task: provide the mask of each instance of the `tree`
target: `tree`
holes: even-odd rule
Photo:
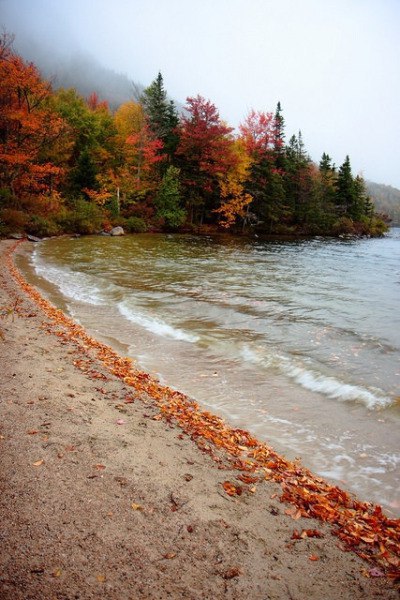
[[[166,155],[170,163],[179,141],[179,137],[177,131],[179,120],[177,112],[173,101],[168,100],[161,73],[159,72],[157,77],[150,86],[145,89],[141,97],[141,101],[148,124],[150,130],[156,138],[162,141],[162,154]]]
[[[256,217],[258,229],[271,233],[276,225],[286,216],[287,210],[285,189],[283,185],[282,170],[277,168],[275,148],[281,147],[277,137],[276,121],[273,114],[251,110],[243,123],[239,126],[241,137],[251,159],[251,167],[246,184],[246,190],[253,199],[250,209]]]
[[[354,182],[351,170],[350,159],[348,154],[339,169],[336,185],[336,204],[339,215],[347,216],[351,216],[354,203],[356,198],[355,193]]]
[[[280,102],[278,102],[275,113],[273,123],[273,146],[275,158],[275,164],[278,170],[280,170],[282,174],[286,167],[285,160],[285,146],[284,119],[282,115],[282,110]]]
[[[154,201],[156,209],[156,217],[163,219],[166,226],[175,229],[184,223],[186,216],[186,211],[182,208],[181,203],[180,187],[179,176],[180,172],[178,168],[170,165],[164,175],[159,189]]]
[[[76,197],[82,194],[88,198],[92,195],[86,190],[100,191],[99,177],[115,165],[117,155],[116,140],[116,130],[107,103],[99,101],[96,94],[92,94],[87,101],[78,95],[75,89],[60,90],[52,97],[52,106],[70,127],[64,141],[64,146],[67,150],[64,157],[67,174],[64,190],[67,195]]]
[[[248,212],[249,206],[253,199],[251,195],[245,191],[245,183],[249,176],[251,164],[251,159],[245,148],[242,139],[237,139],[232,144],[231,149],[235,157],[227,173],[222,176],[220,180],[220,185],[221,205],[213,211],[220,216],[220,225],[225,228],[229,228],[233,226],[239,218],[241,219],[244,227],[248,218]]]
[[[51,93],[50,84],[42,80],[36,67],[31,63],[27,63],[12,50],[12,37],[5,33],[0,38],[0,188],[6,191],[15,206],[20,206],[22,199],[37,193],[45,194],[53,192],[63,170],[55,163],[50,160],[51,150],[64,127],[63,120],[54,112],[49,104]]]
[[[233,140],[230,135],[233,129],[221,121],[218,111],[214,104],[198,95],[194,98],[187,98],[186,114],[182,117],[180,142],[177,151],[177,156],[181,170],[182,179],[185,195],[187,199],[187,208],[191,221],[202,223],[204,219],[211,219],[212,209],[217,208],[219,199],[219,183],[221,176],[227,173],[232,155],[229,150]]]

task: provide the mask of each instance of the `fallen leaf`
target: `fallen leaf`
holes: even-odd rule
[[[168,553],[164,555],[163,554],[163,558],[167,559],[171,559],[175,557],[176,557],[176,553],[175,552],[171,552],[169,553]]]
[[[318,561],[319,559],[319,557],[315,555],[310,555],[309,558],[310,561]]]
[[[95,468],[97,470],[102,470],[106,469],[106,466],[102,464],[96,464],[92,466],[94,467],[92,468]]]
[[[106,580],[106,576],[103,574],[98,574],[96,578],[99,583],[104,583]]]
[[[132,509],[135,510],[143,510],[142,506],[141,505],[136,503],[132,503],[131,506]]]
[[[294,520],[298,520],[302,515],[302,514],[301,510],[294,506],[295,507],[290,508],[285,510],[285,514],[292,517]]]
[[[242,487],[238,485],[232,483],[228,481],[226,481],[222,483],[222,485],[225,491],[229,496],[233,496],[238,495],[239,497],[242,493]]]
[[[35,435],[39,433],[39,431],[37,430],[29,430],[28,432],[27,430],[27,435]]]
[[[44,460],[42,459],[40,460],[39,460],[33,463],[33,466],[37,467],[42,465],[44,464]]]
[[[58,578],[61,576],[62,572],[63,571],[59,568],[54,571],[53,570],[52,576]]]
[[[121,425],[125,424],[125,421],[122,419],[117,419],[116,422],[117,425]]]
[[[222,573],[222,577],[227,580],[234,578],[239,576],[241,572],[239,568],[237,567],[233,567]]]

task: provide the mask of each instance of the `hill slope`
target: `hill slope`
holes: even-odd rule
[[[392,225],[400,225],[400,190],[389,185],[379,184],[370,181],[366,181],[366,185],[367,191],[374,203],[377,211],[388,215],[392,220]]]

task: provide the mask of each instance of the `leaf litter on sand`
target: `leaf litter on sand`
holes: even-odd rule
[[[296,462],[291,462],[280,456],[268,445],[259,441],[246,431],[230,427],[220,418],[200,408],[198,404],[182,393],[165,386],[148,374],[136,369],[132,360],[118,355],[113,349],[89,336],[83,328],[43,298],[35,288],[27,283],[13,262],[12,255],[20,241],[8,249],[6,257],[7,266],[12,276],[28,297],[46,314],[49,321],[42,326],[47,333],[56,335],[65,343],[72,342],[77,349],[88,358],[84,361],[77,359],[74,365],[93,379],[108,379],[94,368],[96,359],[112,374],[137,393],[151,399],[160,412],[154,419],[163,419],[180,427],[201,450],[209,455],[220,465],[224,462],[231,468],[248,474],[252,473],[263,479],[280,483],[282,490],[280,501],[293,505],[287,512],[294,518],[311,517],[329,524],[346,549],[353,551],[392,579],[400,580],[400,519],[391,519],[384,514],[380,506],[359,501],[341,488],[331,485]],[[245,488],[226,480],[222,485],[228,496],[239,496]],[[243,484],[248,485],[245,479],[241,478]]]

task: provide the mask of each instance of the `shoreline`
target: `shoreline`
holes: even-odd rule
[[[0,321],[2,331],[3,393],[1,444],[3,456],[1,477],[3,542],[0,588],[4,598],[44,598],[63,592],[63,597],[104,598],[239,598],[336,598],[338,594],[351,598],[395,597],[396,590],[384,576],[399,577],[399,520],[387,519],[378,508],[354,500],[349,494],[328,484],[297,464],[288,462],[245,431],[233,429],[182,394],[162,385],[146,374],[134,369],[131,362],[93,338],[27,284],[12,263],[11,252],[16,242],[1,242],[2,260],[1,308],[15,305],[15,312]],[[369,562],[341,550],[337,545],[354,549]],[[31,552],[23,551],[29,532]]]

